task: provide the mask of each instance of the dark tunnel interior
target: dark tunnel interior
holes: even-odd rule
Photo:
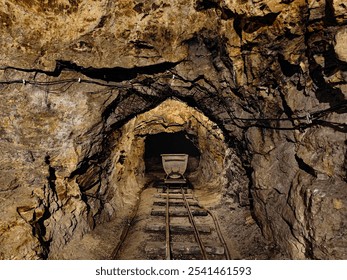
[[[181,132],[167,133],[166,132],[150,135],[148,135],[145,140],[145,152],[144,156],[145,162],[146,173],[153,172],[159,172],[163,171],[161,159],[161,154],[188,154],[189,156],[187,172],[190,172],[194,170],[198,167],[200,155],[201,154],[199,150],[190,139],[188,134],[184,131],[179,131]]]

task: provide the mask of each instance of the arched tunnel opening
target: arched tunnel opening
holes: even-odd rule
[[[225,154],[228,149],[224,140],[223,132],[201,112],[176,99],[167,99],[155,108],[138,115],[129,121],[116,132],[119,136],[116,141],[117,148],[113,153],[115,167],[112,172],[111,178],[116,175],[120,202],[116,205],[123,205],[126,196],[136,196],[136,192],[152,182],[165,177],[162,163],[161,154],[189,154],[186,174],[187,178],[202,195],[204,200],[221,196],[226,180],[223,174]]]

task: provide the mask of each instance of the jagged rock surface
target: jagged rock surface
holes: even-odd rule
[[[279,246],[289,258],[347,259],[346,223],[347,219],[346,99],[347,91],[346,6],[343,0],[322,1],[282,0],[241,1],[237,0],[152,1],[96,1],[84,0],[68,1],[2,0],[0,4],[0,82],[0,145],[2,152],[0,160],[0,259],[30,259],[45,258],[63,249],[72,237],[81,236],[98,224],[121,214],[121,205],[116,205],[118,188],[113,171],[120,172],[114,159],[120,150],[125,124],[135,116],[156,107],[169,97],[174,97],[199,110],[215,123],[223,133],[226,145],[224,163],[225,191],[221,192],[233,207],[251,204],[253,212],[265,236]],[[248,122],[237,118],[255,119]],[[313,112],[327,110],[320,115]],[[279,122],[279,118],[290,119]]]

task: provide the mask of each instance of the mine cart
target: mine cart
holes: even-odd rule
[[[164,170],[165,170],[166,176],[164,180],[165,184],[185,184],[186,182],[186,178],[185,180],[184,174],[186,170],[188,161],[188,154],[163,154],[161,155],[162,159],[162,162]]]

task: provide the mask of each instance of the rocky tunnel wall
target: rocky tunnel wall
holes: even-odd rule
[[[127,177],[130,185],[140,185],[144,167],[138,159],[143,156],[143,138],[134,136],[126,141],[139,117],[162,104],[169,98],[174,98],[201,112],[219,128],[224,138],[217,153],[207,153],[203,162],[209,165],[200,170],[207,179],[211,164],[216,158],[220,164],[217,172],[221,172],[221,196],[228,199],[230,208],[249,206],[264,235],[278,245],[289,258],[337,259],[346,258],[346,110],[346,7],[342,1],[260,1],[256,3],[232,1],[175,1],[169,4],[158,1],[101,1],[91,7],[91,1],[83,0],[59,6],[63,1],[49,2],[44,9],[34,1],[8,1],[1,2],[1,28],[0,113],[0,144],[2,152],[0,170],[0,207],[3,214],[0,221],[0,259],[29,259],[44,258],[62,248],[73,237],[82,236],[96,225],[123,213],[126,205],[136,200],[136,191],[128,194],[124,185],[114,183],[127,172],[119,162],[123,149],[127,159],[136,157],[137,173]],[[28,28],[28,18],[34,15],[40,19]],[[213,133],[201,137],[212,137],[211,143],[216,141]],[[200,150],[215,150],[201,146]]]

